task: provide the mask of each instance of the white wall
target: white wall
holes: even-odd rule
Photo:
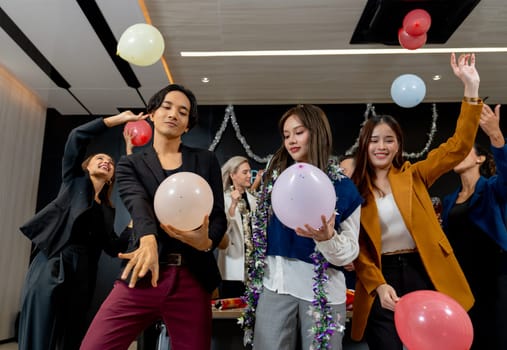
[[[31,246],[30,242],[18,229],[20,225],[34,214],[36,204],[46,113],[46,108],[35,95],[21,84],[6,70],[0,65],[0,243],[0,341],[14,337],[14,322],[20,307],[20,295],[29,260]]]

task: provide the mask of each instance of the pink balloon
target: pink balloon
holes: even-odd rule
[[[398,36],[399,42],[402,47],[406,49],[413,50],[423,47],[427,40],[427,34],[425,33],[422,34],[417,36],[413,36],[409,34],[402,28],[400,28],[398,32]]]
[[[205,215],[210,215],[213,205],[213,193],[207,181],[197,174],[190,172],[178,172],[166,178],[159,186],[155,194],[154,201],[154,207],[155,213],[159,221],[164,224],[168,224],[182,231],[190,231],[195,229],[202,225]]]
[[[296,163],[289,167],[279,175],[273,186],[271,197],[273,210],[280,221],[285,225],[293,229],[299,227],[304,228],[305,223],[316,229],[322,227],[321,215],[325,215],[328,219],[335,210],[336,200],[336,196],[333,184],[329,178],[322,170],[308,163]]]
[[[463,350],[470,349],[473,339],[473,327],[470,319],[467,313],[460,304],[450,297],[442,293],[428,290],[419,290],[421,291],[412,292],[402,296],[396,305],[394,314],[395,318],[395,325],[398,333],[404,345],[410,350],[442,349],[449,350]]]
[[[135,121],[127,122],[125,126],[125,130],[131,130],[133,136],[131,141],[134,146],[142,146],[148,143],[152,136],[152,129],[148,122],[144,120]]]
[[[426,11],[422,9],[416,9],[411,11],[404,17],[403,24],[404,29],[409,35],[416,36],[422,35],[428,31],[431,25],[431,18],[430,14]]]

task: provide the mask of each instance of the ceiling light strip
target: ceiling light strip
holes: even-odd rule
[[[507,47],[480,47],[476,48],[423,48],[415,50],[409,50],[400,48],[392,49],[334,49],[312,50],[264,50],[242,51],[183,51],[179,53],[183,57],[250,57],[273,56],[318,56],[361,55],[375,55],[398,54],[422,54],[459,53],[498,53],[507,52]]]
[[[144,0],[138,0],[138,3],[144,16],[145,20],[147,24],[153,25],[146,5]],[[168,64],[164,56],[162,55],[160,59],[167,77],[170,84],[173,84],[174,81]]]

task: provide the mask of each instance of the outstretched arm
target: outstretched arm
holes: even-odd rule
[[[442,175],[450,171],[466,157],[473,145],[478,128],[480,115],[482,108],[483,102],[478,96],[478,92],[480,81],[479,75],[475,65],[475,54],[461,54],[457,61],[454,52],[451,56],[450,63],[454,73],[464,84],[464,96],[460,114],[458,118],[454,135],[438,147],[430,152],[425,160],[417,162],[415,169],[428,188]]]
[[[119,125],[124,124],[130,121],[135,121],[145,119],[148,117],[148,114],[138,113],[140,114],[135,114],[129,110],[127,110],[116,115],[104,118],[104,123],[109,127],[113,127]]]

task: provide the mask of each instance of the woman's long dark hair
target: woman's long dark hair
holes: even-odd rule
[[[360,130],[358,145],[356,152],[356,163],[354,171],[351,178],[358,188],[361,195],[366,199],[370,191],[370,187],[371,187],[379,191],[381,190],[374,186],[375,170],[370,162],[368,151],[371,138],[375,127],[380,124],[386,124],[392,129],[395,134],[399,147],[399,149],[393,160],[392,166],[396,168],[400,168],[404,162],[403,153],[403,135],[402,130],[399,124],[392,116],[386,115],[378,115],[369,118]]]
[[[98,196],[101,201],[101,203],[103,203],[110,207],[113,207],[113,204],[111,200],[112,192],[115,179],[115,176],[113,172],[113,175],[111,179],[105,183]],[[81,166],[83,170],[87,173],[89,173],[88,172],[87,168],[92,158],[96,156],[96,155],[100,153],[96,153],[89,156],[82,162]],[[108,155],[111,159],[113,158]],[[113,160],[113,164],[114,166],[114,162]]]
[[[308,162],[326,172],[328,163],[332,150],[332,132],[326,115],[322,109],[314,105],[298,105],[288,110],[281,118],[278,123],[279,131],[283,140],[283,131],[284,125],[287,119],[292,116],[296,116],[309,131]],[[265,173],[266,179],[271,179],[275,169],[281,173],[288,167],[294,163],[294,161],[286,149],[283,142],[281,146],[275,153],[269,163]]]

